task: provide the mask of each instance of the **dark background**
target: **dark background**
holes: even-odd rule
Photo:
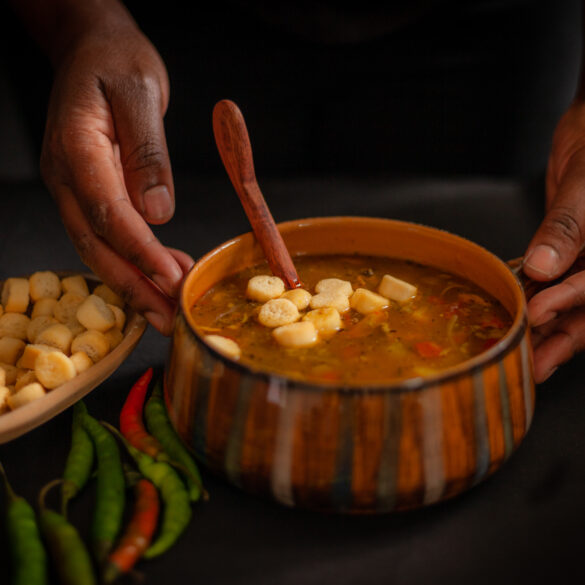
[[[127,6],[159,50],[168,67],[171,83],[171,98],[166,123],[170,153],[176,174],[218,174],[222,172],[211,133],[211,110],[218,99],[229,98],[239,103],[249,126],[258,175],[333,173],[536,177],[543,173],[554,126],[573,96],[580,55],[580,13],[578,0],[512,0],[500,1],[426,0],[385,2],[294,2],[230,1],[213,3],[155,2],[128,1]],[[36,164],[51,73],[46,61],[5,6],[2,17],[0,86],[1,154],[0,173],[17,176]]]

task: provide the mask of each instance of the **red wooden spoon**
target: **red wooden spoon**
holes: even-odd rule
[[[224,165],[249,220],[255,235],[263,250],[273,274],[283,280],[287,288],[296,288],[302,286],[290,255],[259,187],[255,174],[251,145],[246,125],[242,113],[236,104],[228,99],[217,102],[213,110],[213,129],[217,147]]]

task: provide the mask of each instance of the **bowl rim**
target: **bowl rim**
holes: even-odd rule
[[[187,284],[196,267],[216,255],[233,246],[243,238],[254,238],[253,232],[249,231],[236,236],[220,244],[199,258],[182,281],[178,304],[177,319],[182,319],[190,336],[202,348],[227,367],[235,369],[246,375],[264,380],[268,384],[276,384],[305,391],[324,392],[340,392],[346,394],[408,393],[454,381],[460,378],[470,376],[498,362],[519,345],[524,337],[528,328],[526,302],[522,283],[510,266],[491,251],[467,238],[443,229],[415,222],[367,216],[324,216],[291,220],[277,223],[280,230],[303,226],[313,222],[334,223],[341,221],[359,221],[389,224],[399,224],[441,233],[457,241],[458,240],[488,255],[499,264],[506,269],[522,301],[513,318],[512,324],[504,336],[490,348],[466,360],[432,375],[401,379],[391,382],[359,385],[330,382],[312,382],[275,373],[233,360],[219,352],[205,342],[192,323],[189,310],[185,305]]]

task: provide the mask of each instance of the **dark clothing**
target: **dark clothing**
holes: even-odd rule
[[[578,1],[439,1],[427,0],[378,3],[313,3],[252,1],[223,3],[190,17],[191,11],[183,4],[166,17],[157,9],[149,13],[139,0],[127,4],[162,54],[170,70],[171,98],[167,126],[174,164],[191,169],[214,169],[219,163],[210,129],[211,109],[217,100],[229,97],[239,104],[248,123],[258,172],[320,172],[351,171],[436,174],[535,174],[544,170],[553,128],[572,97],[580,51]]]

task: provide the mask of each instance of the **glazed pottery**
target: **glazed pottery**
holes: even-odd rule
[[[196,330],[189,311],[196,299],[223,277],[264,260],[262,251],[251,232],[230,240],[199,260],[185,279],[165,374],[165,394],[172,423],[203,465],[246,491],[270,497],[284,504],[322,511],[358,513],[385,512],[415,508],[450,498],[475,485],[497,470],[519,445],[528,430],[534,411],[534,388],[525,295],[521,284],[507,264],[475,243],[441,230],[405,222],[361,217],[307,218],[278,225],[292,257],[299,254],[351,253],[397,257],[431,265],[473,281],[502,303],[514,319],[509,332],[490,350],[436,375],[381,386],[345,387],[304,383],[254,370],[227,359],[206,345]]]

